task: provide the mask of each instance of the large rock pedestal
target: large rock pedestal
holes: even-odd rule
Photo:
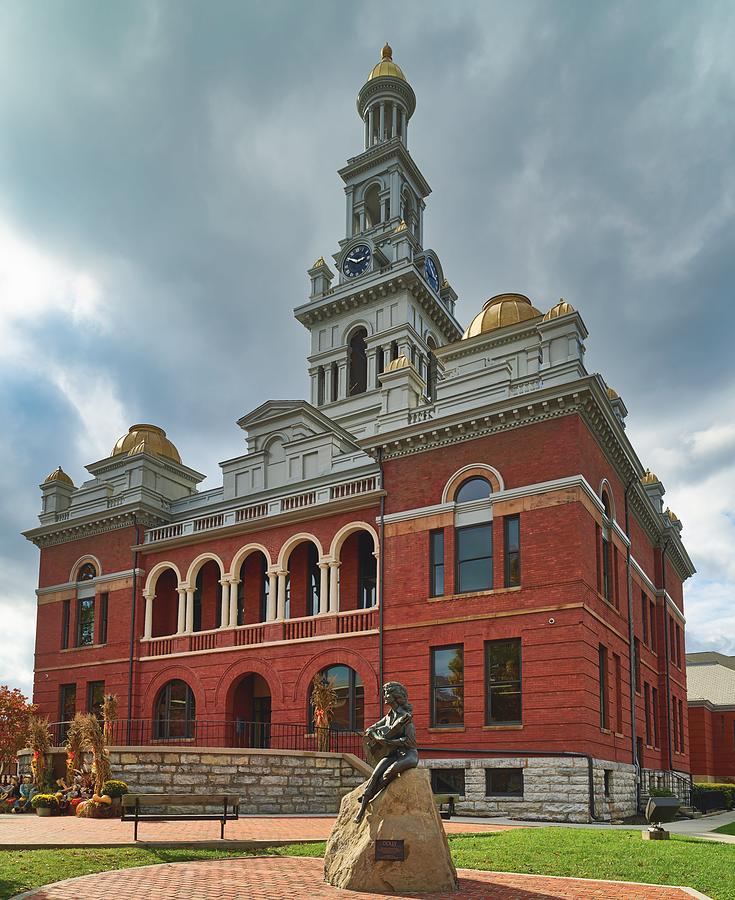
[[[334,886],[348,890],[382,892],[448,892],[457,890],[457,878],[443,826],[432,793],[428,774],[425,770],[411,769],[392,782],[369,806],[361,823],[354,823],[364,785],[343,797],[338,817],[327,844],[324,867],[325,881]],[[404,840],[405,861],[375,861],[375,840],[398,840]]]

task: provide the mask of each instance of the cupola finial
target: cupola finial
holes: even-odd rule
[[[390,45],[386,42],[382,48],[381,55],[383,60],[392,60],[392,49]]]

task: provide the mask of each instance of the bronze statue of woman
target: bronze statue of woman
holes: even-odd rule
[[[368,753],[376,762],[373,772],[360,799],[360,808],[355,818],[355,822],[359,823],[362,819],[368,804],[393,780],[403,772],[417,766],[418,760],[415,729],[412,718],[412,707],[408,701],[406,688],[398,682],[388,682],[383,687],[383,702],[390,707],[390,711],[381,719],[366,729],[364,734]]]

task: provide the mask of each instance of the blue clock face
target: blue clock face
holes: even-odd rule
[[[369,246],[365,244],[360,244],[351,248],[345,257],[342,264],[342,269],[345,276],[352,278],[360,275],[366,271],[371,261],[371,251]]]
[[[425,273],[427,280],[432,288],[437,293],[439,293],[439,279],[437,269],[433,259],[431,257],[427,257],[425,263]]]

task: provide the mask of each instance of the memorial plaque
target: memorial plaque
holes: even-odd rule
[[[389,840],[377,839],[375,843],[375,861],[405,861],[405,855],[404,840]]]

